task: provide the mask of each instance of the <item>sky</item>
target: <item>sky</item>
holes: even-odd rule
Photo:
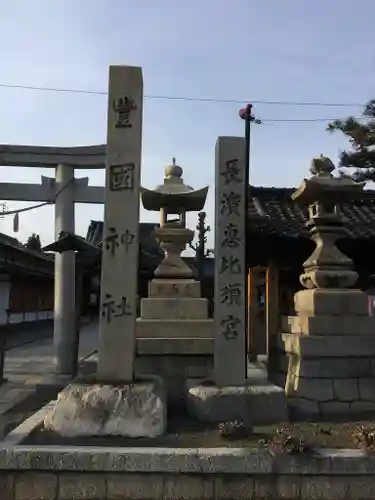
[[[343,118],[351,115],[360,116],[363,104],[375,95],[375,46],[373,42],[373,20],[375,16],[375,2],[371,0],[304,0],[126,0],[0,0],[0,144],[67,146],[102,144],[106,141],[107,97],[104,93],[108,90],[108,69],[111,64],[142,66],[145,93],[143,128],[142,185],[151,189],[162,182],[164,167],[175,157],[184,170],[184,181],[195,188],[210,187],[206,208],[209,223],[214,226],[214,146],[218,136],[242,136],[244,124],[238,117],[238,109],[248,102],[254,102],[254,114],[264,122],[253,126],[251,149],[251,184],[268,186],[297,186],[308,173],[311,158],[324,153],[336,162],[340,151],[348,146],[344,136],[327,134],[325,121],[281,121]],[[13,216],[0,218],[0,231],[17,237],[24,242],[32,232],[40,234],[43,246],[54,240],[54,209],[49,206],[20,214],[20,231],[13,234]],[[41,175],[53,176],[53,170],[10,167],[0,167],[0,182],[40,182]],[[76,205],[76,233],[85,236],[90,220],[103,220],[103,207],[98,205]],[[258,101],[316,102],[348,104],[334,107],[266,104]],[[104,171],[76,171],[76,177],[89,177],[90,185],[104,185]],[[56,92],[11,88],[6,85],[94,91],[99,93]],[[161,99],[155,96],[211,98],[236,101],[240,103]],[[158,214],[141,210],[141,220],[158,222]],[[8,211],[33,204],[10,201],[7,205]],[[196,222],[195,213],[187,219],[192,228]],[[212,245],[213,231],[208,238]]]

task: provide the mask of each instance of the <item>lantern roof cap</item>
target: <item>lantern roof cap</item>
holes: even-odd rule
[[[365,183],[363,182],[357,182],[341,173],[338,177],[333,175],[335,167],[332,161],[327,157],[320,155],[320,157],[312,158],[310,171],[313,175],[307,179],[305,178],[299,187],[291,194],[291,199],[303,205],[307,205],[315,202],[326,201],[334,204],[344,202],[349,199],[353,200],[361,196]]]
[[[196,190],[192,187],[184,183],[182,178],[183,170],[180,166],[176,164],[176,160],[174,157],[171,164],[165,167],[164,172],[164,183],[158,186],[153,190],[149,190],[145,188],[141,188],[141,196],[143,205],[146,210],[158,211],[162,208],[167,208],[174,209],[178,208],[183,211],[199,211],[203,209],[206,199],[208,190],[208,186],[200,190]]]

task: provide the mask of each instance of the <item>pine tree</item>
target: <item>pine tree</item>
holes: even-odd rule
[[[40,237],[38,234],[33,233],[28,239],[25,245],[28,249],[40,252],[42,252],[42,247]]]
[[[365,106],[363,114],[363,120],[359,120],[353,117],[349,117],[344,120],[337,120],[329,124],[327,130],[330,132],[340,131],[350,140],[352,151],[341,151],[339,167],[343,168],[354,169],[349,175],[356,181],[375,181],[375,99],[368,102]],[[345,172],[341,171],[341,175],[347,175]]]
[[[198,223],[196,227],[197,231],[197,243],[188,245],[195,251],[197,268],[198,278],[201,282],[203,280],[204,270],[204,264],[205,260],[209,255],[213,254],[213,250],[210,249],[206,249],[207,238],[206,234],[211,231],[211,227],[206,224],[206,212],[199,212],[198,217]]]

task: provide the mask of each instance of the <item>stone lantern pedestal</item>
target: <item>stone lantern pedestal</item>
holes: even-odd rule
[[[142,201],[145,209],[160,211],[160,227],[155,230],[155,235],[165,253],[165,257],[154,273],[154,277],[149,286],[149,296],[141,300],[140,309],[140,316],[137,320],[136,330],[137,334],[137,351],[136,370],[140,372],[153,373],[162,377],[167,387],[170,402],[177,403],[184,399],[184,384],[187,377],[206,377],[211,373],[213,362],[213,348],[214,326],[213,319],[208,318],[208,300],[201,297],[201,283],[194,279],[192,269],[181,259],[181,254],[194,237],[194,231],[185,227],[186,212],[203,210],[208,188],[196,191],[182,182],[182,169],[173,162],[172,166],[166,167],[164,183],[153,191],[142,189]]]
[[[305,181],[293,196],[296,201],[309,206],[310,219],[308,223],[312,237],[316,244],[314,252],[304,264],[304,272],[301,276],[301,282],[307,289],[297,292],[294,299],[296,315],[287,318],[286,332],[283,336],[286,352],[289,358],[289,363],[285,389],[288,401],[297,416],[308,418],[328,418],[337,416],[360,415],[375,411],[375,319],[369,316],[367,295],[359,289],[349,288],[356,284],[358,275],[353,271],[351,260],[340,252],[335,243],[345,232],[340,216],[339,205],[360,195],[363,186],[346,179],[334,178],[331,173],[334,168],[329,159],[320,157],[313,161],[312,172],[314,176]]]

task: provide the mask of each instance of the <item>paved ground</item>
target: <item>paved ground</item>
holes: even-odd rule
[[[22,345],[8,349],[5,354],[5,377],[10,380],[14,379],[18,380],[23,379],[26,381],[31,377],[28,376],[53,374],[53,359],[54,353],[52,331],[50,330],[48,335],[44,332],[44,337],[32,342],[27,341]],[[92,323],[84,326],[81,331],[80,335],[79,358],[85,357],[94,351],[97,347],[97,338],[98,328],[96,323]]]
[[[7,349],[5,353],[5,364],[4,377],[8,380],[0,386],[0,415],[6,413],[10,408],[24,399],[34,392],[39,384],[43,384],[45,380],[50,375],[53,379],[54,361],[54,353],[52,332],[52,328],[46,329],[40,332],[40,338],[33,341],[30,335],[26,332],[15,332],[12,338],[7,344]],[[80,335],[79,357],[82,359],[90,355],[97,349],[98,327],[97,323],[83,325]],[[35,339],[35,331],[33,334]]]

